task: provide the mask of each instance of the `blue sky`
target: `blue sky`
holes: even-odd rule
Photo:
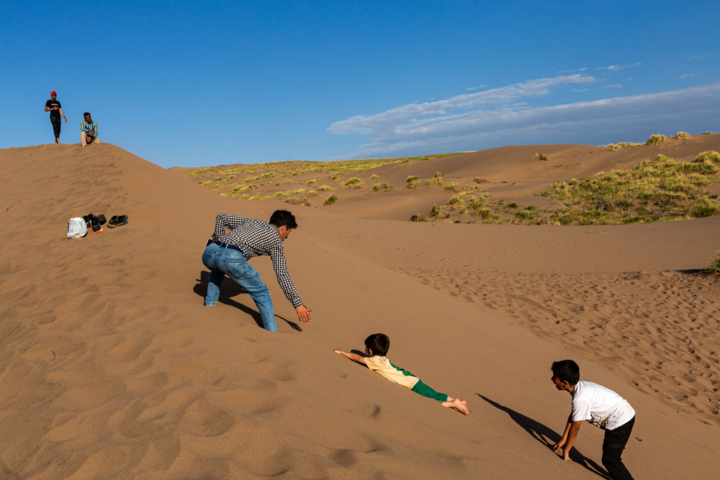
[[[57,90],[69,122],[63,125],[62,142],[77,143],[82,112],[89,110],[99,125],[101,137],[163,167],[415,155],[535,143],[602,143],[644,140],[652,133],[720,131],[720,2],[552,2],[509,1],[205,2],[96,2],[84,8],[75,2],[4,3],[0,45],[0,148],[53,143],[52,127],[43,109],[51,90]]]

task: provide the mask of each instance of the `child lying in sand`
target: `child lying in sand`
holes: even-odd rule
[[[368,336],[365,342],[365,351],[366,357],[336,349],[334,352],[356,362],[367,366],[370,370],[375,371],[391,381],[401,385],[421,395],[441,402],[444,407],[453,408],[468,416],[469,412],[466,406],[466,402],[435,391],[409,372],[396,366],[385,356],[389,348],[389,336],[379,333]]]

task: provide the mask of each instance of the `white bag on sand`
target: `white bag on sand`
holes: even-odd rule
[[[68,223],[67,228],[68,228],[67,235],[67,239],[76,238],[81,238],[87,235],[88,230],[87,225],[85,221],[82,217],[71,218]]]

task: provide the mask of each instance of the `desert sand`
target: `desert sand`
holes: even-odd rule
[[[582,378],[607,386],[628,399],[638,413],[635,428],[623,460],[637,479],[711,479],[720,467],[718,376],[720,279],[698,274],[720,247],[720,217],[642,225],[610,226],[521,226],[407,222],[408,218],[445,197],[428,189],[402,190],[372,196],[358,190],[331,207],[291,206],[300,226],[285,244],[290,274],[314,316],[311,325],[297,325],[294,311],[276,283],[269,257],[252,259],[274,296],[280,334],[263,331],[254,303],[225,280],[218,308],[202,307],[208,274],[199,257],[219,212],[266,219],[274,209],[290,207],[280,200],[242,201],[218,195],[177,171],[165,170],[108,143],[81,149],[77,144],[0,150],[0,414],[0,478],[14,479],[381,478],[603,478],[601,430],[583,424],[571,462],[565,463],[549,448],[560,438],[570,407],[570,397],[551,384],[550,364],[569,357],[580,363]],[[720,136],[716,135],[605,153],[590,145],[509,147],[442,159],[385,166],[358,174],[364,179],[376,174],[401,184],[409,174],[430,177],[438,170],[468,184],[481,175],[486,191],[520,200],[551,181],[635,164],[660,153],[687,161],[706,149],[720,150]],[[362,350],[364,337],[380,331],[391,336],[390,358],[436,389],[467,400],[471,414],[466,417],[389,382],[332,353],[334,348]],[[76,240],[64,238],[68,218],[90,214],[129,215],[129,224]],[[550,154],[550,162],[530,167],[522,163],[536,150]]]

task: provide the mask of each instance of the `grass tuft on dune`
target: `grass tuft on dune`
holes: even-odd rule
[[[708,266],[704,271],[705,273],[712,274],[720,274],[720,250],[716,252],[716,257]]]
[[[645,143],[645,145],[652,145],[659,144],[664,142],[668,139],[665,135],[659,134],[654,134],[650,136],[650,137]]]
[[[333,194],[324,201],[323,206],[327,206],[332,205],[338,201],[340,199],[335,195]]]

